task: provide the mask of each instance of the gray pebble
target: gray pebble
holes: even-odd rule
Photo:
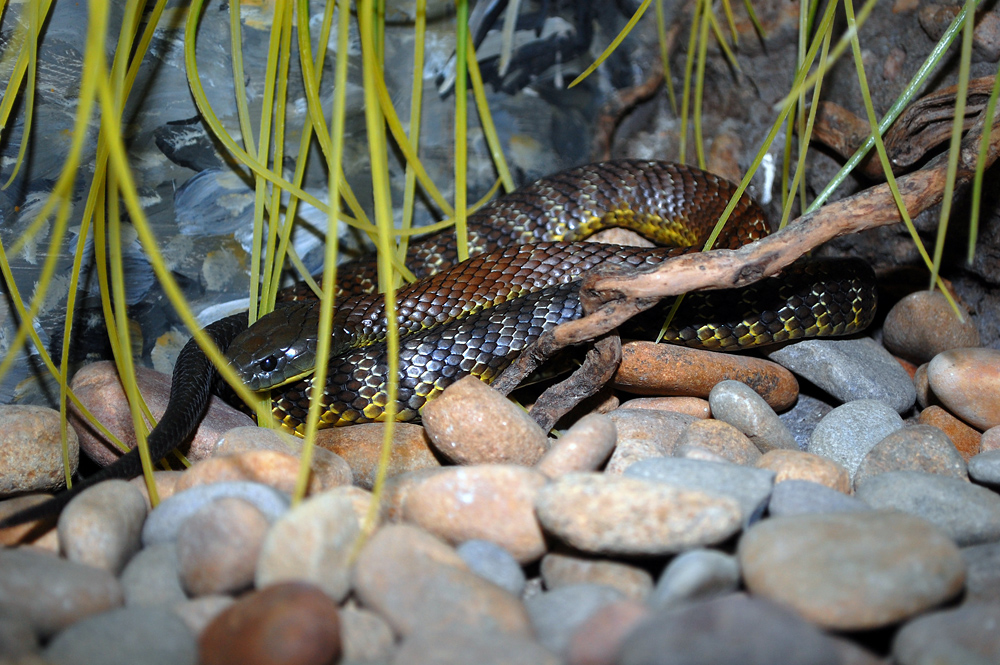
[[[969,460],[968,467],[968,471],[969,475],[975,482],[995,488],[1000,487],[1000,449],[980,453],[974,456]]]
[[[880,400],[899,413],[907,412],[916,402],[916,392],[913,382],[902,366],[879,344],[868,337],[856,339],[835,340],[825,339],[812,339],[789,345],[766,354],[773,361],[782,365],[794,373],[807,379],[831,395],[845,402],[866,399]]]
[[[640,409],[618,408],[607,414],[614,424],[617,432],[617,443],[605,468],[605,473],[617,475],[622,473],[628,466],[636,461],[652,457],[668,456],[673,454],[680,436],[686,427],[698,419],[693,416],[681,413]]]
[[[948,477],[911,471],[888,472],[870,478],[857,487],[856,496],[871,506],[880,509],[894,509],[917,515],[933,523],[950,536],[960,546],[1000,541],[1000,496],[991,491],[967,482]]]
[[[71,500],[59,517],[57,526],[61,548],[67,559],[107,570],[116,575],[121,572],[127,562],[140,548],[140,537],[147,510],[144,497],[135,485],[123,480],[107,480],[87,489]]]
[[[142,537],[143,546],[147,546],[175,540],[181,524],[204,505],[212,501],[226,497],[243,499],[253,504],[272,522],[288,510],[290,503],[289,496],[263,484],[244,481],[233,481],[208,484],[196,486],[172,496],[160,503],[149,515],[143,528]]]
[[[176,543],[182,585],[189,594],[195,597],[203,595],[236,593],[252,586],[258,558],[269,527],[268,519],[252,504],[242,499],[225,497],[204,505],[183,523],[178,531]]]
[[[231,606],[236,600],[230,595],[206,595],[200,597],[176,603],[171,608],[182,620],[194,635],[200,635],[211,622],[220,614]]]
[[[167,606],[186,601],[187,597],[181,585],[179,575],[179,563],[175,543],[163,543],[142,550],[131,560],[122,573],[120,578],[127,606]]]
[[[25,618],[40,637],[44,638],[90,615],[105,611],[123,604],[122,585],[108,571],[58,558],[49,553],[21,548],[17,549],[0,549],[0,616],[9,614]]]
[[[377,613],[348,605],[340,608],[340,628],[343,651],[342,655],[343,663],[374,664],[388,662],[395,649],[395,640],[391,628]]]
[[[657,612],[635,629],[625,641],[619,660],[620,665],[715,665],[723,663],[738,663],[742,665],[774,665],[778,663],[801,665],[837,665],[841,662],[834,644],[825,634],[790,611],[766,600],[739,594],[731,594],[725,597],[685,604]]]
[[[774,471],[693,459],[660,457],[648,459],[635,463],[626,470],[625,476],[665,483],[681,489],[704,491],[714,495],[730,496],[739,503],[743,512],[744,525],[756,521],[764,512],[774,484]]]
[[[456,549],[457,553],[468,565],[471,570],[478,575],[515,595],[520,596],[527,582],[522,568],[508,551],[493,542],[483,540],[473,539],[460,544]]]
[[[961,553],[966,565],[966,602],[983,602],[1000,603],[1000,543],[989,543],[962,548]]]
[[[525,600],[525,605],[539,642],[554,653],[564,657],[573,634],[584,622],[603,607],[613,602],[624,600],[624,595],[617,590],[603,585],[587,584],[580,584],[565,587],[539,594]]]
[[[949,610],[932,613],[919,617],[905,625],[895,637],[892,648],[894,663],[901,665],[990,665],[1000,662],[1000,603],[968,605]]]
[[[738,429],[749,438],[760,451],[765,453],[775,449],[798,449],[796,441],[792,434],[774,411],[758,393],[744,383],[733,380],[726,380],[715,385],[710,392],[709,401],[713,418],[729,423]]]
[[[871,509],[868,505],[858,499],[818,483],[801,480],[788,480],[776,484],[769,504],[769,514],[774,517],[803,514],[867,511]]]
[[[22,661],[27,664],[33,662],[27,658],[40,652],[39,640],[34,631],[30,622],[24,617],[13,615],[0,616],[0,655],[5,663],[17,663]]]
[[[435,630],[422,631],[403,640],[391,661],[392,665],[466,665],[473,662],[477,665],[510,665],[523,663],[534,665],[558,665],[564,662],[532,639],[486,632],[473,632],[466,629],[457,630],[441,627]],[[382,665],[383,661],[377,661],[374,665]]]
[[[966,463],[948,436],[938,427],[927,425],[916,425],[909,427],[905,427],[890,434],[877,444],[865,457],[859,466],[854,478],[855,487],[866,478],[885,472],[906,470],[919,471],[944,475],[964,480],[968,479]]]
[[[658,609],[676,605],[684,601],[703,600],[735,592],[739,586],[740,574],[738,561],[734,557],[715,550],[703,549],[694,549],[680,554],[669,563],[657,582],[655,589],[648,601],[651,607]]]
[[[169,609],[149,607],[129,607],[115,610],[91,617],[77,623],[56,635],[42,654],[51,665],[92,665],[96,663],[103,665],[197,665],[198,651],[195,637],[180,618]]]
[[[812,433],[816,426],[834,407],[812,396],[800,393],[796,403],[791,409],[782,413],[777,416],[789,430],[796,442],[797,446],[800,450],[806,450]]]
[[[876,444],[893,432],[900,429],[904,426],[902,418],[882,401],[865,399],[846,403],[834,409],[818,424],[812,434],[808,448],[809,452],[827,457],[843,465],[850,473],[852,481],[862,460]]]

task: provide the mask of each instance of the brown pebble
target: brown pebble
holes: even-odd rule
[[[159,470],[153,472],[155,482],[159,501],[163,501],[171,496],[175,493],[177,483],[184,473],[183,471],[168,470],[170,471]],[[147,485],[143,474],[134,478],[129,481],[137,487],[142,495],[148,510],[152,509]]]
[[[699,446],[684,444],[686,445],[680,445],[675,448],[673,456],[680,458],[692,459],[727,464],[731,464],[731,461],[712,451]]]
[[[981,434],[958,419],[939,406],[930,406],[920,412],[918,419],[919,424],[936,427],[944,432],[954,445],[965,462],[981,452]]]
[[[480,630],[531,639],[533,632],[525,607],[517,597],[472,573],[453,548],[418,527],[407,525],[389,525],[381,528],[369,539],[359,554],[354,568],[353,585],[355,595],[365,606],[379,613],[402,638],[447,625],[453,630]]]
[[[620,406],[625,409],[648,409],[677,412],[693,416],[700,419],[706,419],[711,417],[711,410],[708,400],[698,397],[675,396],[671,397],[642,397],[631,399]]]
[[[699,420],[689,425],[682,433],[677,443],[678,447],[690,446],[703,448],[712,452],[726,460],[736,464],[750,466],[754,465],[762,456],[760,450],[751,442],[749,438],[733,426],[722,421],[716,420]]]
[[[538,462],[547,449],[547,435],[524,410],[474,376],[468,376],[454,383],[423,408],[422,415],[425,428],[436,449],[449,460],[457,464],[511,463],[531,466]]]
[[[673,454],[683,430],[698,419],[685,414],[644,409],[624,409],[620,408],[607,415],[614,422],[617,432],[617,445],[606,466],[605,473],[619,475],[634,462],[651,457],[669,456]]]
[[[101,361],[86,365],[77,372],[72,381],[71,387],[80,400],[91,412],[113,434],[129,448],[135,447],[135,435],[130,411],[113,362]],[[208,410],[190,443],[181,446],[180,450],[193,462],[211,457],[216,442],[224,432],[237,426],[254,425],[250,417],[231,407],[214,395],[210,400]],[[80,438],[80,447],[93,459],[102,465],[109,465],[121,455],[121,451],[80,418],[74,407],[70,406],[70,422]],[[154,417],[161,419],[169,397],[170,376],[147,368],[136,366],[137,384]]]
[[[404,519],[453,544],[475,539],[487,540],[501,546],[522,564],[537,560],[547,549],[534,512],[534,503],[540,488],[546,484],[546,476],[535,470],[515,465],[475,465],[471,466],[445,468],[425,479],[410,490],[403,508]]]
[[[341,656],[340,623],[337,605],[320,590],[310,585],[296,582],[289,582],[274,585],[242,597],[213,620],[199,638],[200,664],[205,665],[228,665],[235,662],[244,665],[327,665],[338,662]]]
[[[948,350],[935,356],[928,366],[927,374],[930,389],[948,410],[966,422],[981,430],[1000,425],[1000,350],[984,348],[962,348]]]
[[[380,460],[385,428],[385,423],[369,423],[345,427],[331,428],[319,431],[316,437],[316,445],[337,454],[345,460],[353,473],[355,484],[366,489],[373,488]],[[430,441],[423,426],[408,423],[394,423],[391,452],[386,472],[387,478],[416,469],[440,467],[440,463],[432,451]]]
[[[614,449],[617,438],[617,430],[613,420],[605,415],[593,413],[583,417],[578,421],[561,437],[555,441],[549,450],[536,465],[536,469],[548,477],[553,478],[572,472],[597,470],[608,458]]]
[[[593,554],[660,555],[720,542],[739,530],[742,518],[742,510],[736,500],[726,496],[694,490],[680,489],[669,484],[597,473],[565,475],[542,488],[536,501],[536,514],[544,529],[576,549]]]
[[[64,488],[66,484],[61,441],[59,412],[50,408],[32,405],[2,404],[0,408],[0,431],[4,432],[0,440],[0,495],[21,492],[53,490]],[[76,473],[79,461],[79,442],[75,431],[67,430],[67,439],[70,473]]]
[[[59,517],[57,529],[62,550],[67,559],[106,570],[116,575],[120,573],[128,561],[141,547],[141,533],[147,514],[147,508],[139,490],[129,482],[117,479],[101,482],[84,490],[70,501]]]
[[[775,484],[787,480],[801,480],[814,482],[847,494],[851,493],[850,475],[846,468],[831,459],[807,452],[791,450],[776,449],[764,454],[756,463],[756,467],[775,471]]]
[[[635,601],[644,601],[653,590],[653,577],[647,570],[638,566],[609,559],[589,558],[559,553],[549,553],[542,558],[540,570],[546,589],[551,590],[562,587],[580,584],[595,584],[608,586],[621,591],[624,596]]]
[[[350,606],[344,606],[340,612],[341,637],[343,644],[343,663],[388,663],[391,659],[395,643],[391,628],[380,616],[373,612]]]
[[[917,364],[928,362],[938,354],[949,349],[980,346],[980,335],[967,310],[961,308],[964,320],[960,321],[942,293],[938,291],[918,291],[908,295],[895,304],[888,313],[883,328],[883,345],[892,353]]]
[[[0,530],[0,546],[10,546],[22,543],[31,543],[56,527],[56,516],[49,517],[6,528]],[[47,494],[31,494],[12,498],[0,501],[0,521],[21,511],[47,501],[53,495]]]
[[[248,481],[262,483],[284,492],[291,494],[294,490],[301,463],[299,459],[289,454],[266,450],[258,450],[212,458],[200,462],[189,468],[177,482],[175,489],[178,493],[194,486],[229,481]],[[315,493],[325,489],[316,474],[310,474],[309,493]]]
[[[567,665],[618,665],[621,646],[635,627],[650,615],[650,610],[645,604],[630,600],[621,600],[604,606],[588,618],[574,633],[570,640],[567,656]]]
[[[921,409],[927,408],[927,407],[937,403],[937,399],[930,391],[927,376],[927,368],[930,363],[924,363],[917,368],[913,376],[913,380],[917,397],[917,402]]]
[[[882,74],[884,79],[891,81],[897,78],[901,72],[907,56],[906,51],[897,46],[891,49],[883,64]]]
[[[253,582],[258,556],[270,524],[266,516],[252,504],[241,499],[226,497],[208,503],[184,521],[177,534],[177,548],[181,581],[187,592],[193,596],[236,592],[250,587]]]
[[[911,362],[900,357],[894,355],[893,357],[907,373],[912,381],[915,377],[918,366]]]
[[[1000,425],[989,429],[984,432],[980,440],[980,452],[987,452],[995,450],[1000,450]]]
[[[968,475],[966,463],[948,436],[938,427],[925,424],[920,424],[915,426],[905,427],[890,434],[875,445],[864,458],[855,474],[854,483],[855,489],[870,476],[893,471],[918,471],[949,476],[968,481]]]
[[[614,385],[621,390],[646,395],[680,395],[707,398],[714,386],[721,381],[731,379],[743,382],[755,390],[774,410],[782,410],[794,404],[798,394],[798,384],[791,372],[775,363],[754,357],[733,355],[652,342],[633,341],[622,345],[622,362],[614,378]]]
[[[262,427],[239,427],[228,431],[217,442],[215,453],[216,457],[259,450],[268,450],[291,455],[301,461],[304,440],[286,432]],[[314,478],[318,480],[324,491],[340,486],[353,484],[354,479],[351,467],[342,457],[316,443],[312,448],[310,465]]]

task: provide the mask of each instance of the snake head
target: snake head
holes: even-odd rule
[[[278,309],[262,317],[245,331],[239,334],[228,347],[227,354],[231,365],[251,390],[258,391],[272,389],[305,377],[314,372],[318,329],[319,304],[315,302],[296,302]]]

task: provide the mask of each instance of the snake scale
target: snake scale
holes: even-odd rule
[[[469,260],[458,264],[455,234],[432,235],[411,245],[405,261],[419,279],[397,293],[397,320],[401,337],[398,420],[416,420],[423,404],[458,379],[471,373],[489,382],[545,331],[582,315],[577,289],[581,275],[591,268],[609,265],[654,266],[669,256],[703,244],[736,189],[731,182],[692,167],[654,161],[621,160],[576,167],[536,181],[485,206],[468,218]],[[806,337],[851,334],[869,325],[875,309],[874,275],[868,265],[856,259],[804,263],[742,291],[716,291],[690,299],[665,337],[666,341],[728,351]],[[284,293],[289,302],[248,328],[245,314],[229,317],[206,327],[252,390],[272,388],[273,414],[284,429],[301,432],[308,407],[320,307],[300,285]],[[364,260],[340,265],[332,357],[324,392],[321,427],[375,421],[383,417],[387,399],[386,320],[382,295],[372,295],[377,278],[374,261]],[[175,367],[168,409],[148,439],[152,459],[159,459],[191,435],[219,381],[210,363],[192,341],[182,351]],[[57,512],[76,492],[105,478],[137,476],[142,470],[136,450],[48,502],[8,518],[0,526],[24,522]],[[714,246],[733,249],[769,233],[763,210],[744,194]],[[675,248],[638,248],[582,242],[590,234],[609,227],[626,227]]]

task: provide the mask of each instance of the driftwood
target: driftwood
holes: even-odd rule
[[[741,287],[774,275],[805,254],[833,238],[899,222],[901,218],[887,183],[830,204],[797,219],[781,231],[737,249],[688,254],[669,259],[650,270],[643,271],[619,269],[588,274],[581,283],[580,295],[585,315],[580,319],[563,324],[545,333],[518,357],[492,385],[502,392],[508,394],[543,362],[561,349],[600,338],[613,333],[617,326],[659,302],[661,298],[703,289],[724,289]],[[897,179],[900,192],[910,215],[914,216],[941,201],[945,188],[948,154],[934,157],[923,169]],[[596,371],[586,364],[564,382],[547,391],[548,397],[535,403],[541,426],[550,427],[559,416],[584,396],[580,386],[599,386],[604,384],[577,374]],[[956,191],[972,181],[985,121],[984,111],[962,141],[957,173]],[[1000,129],[995,123],[989,138],[986,166],[993,164],[1000,152]],[[554,398],[563,399],[556,408],[547,402]],[[598,374],[610,376],[607,368],[601,368]],[[572,397],[570,405],[561,395]]]

